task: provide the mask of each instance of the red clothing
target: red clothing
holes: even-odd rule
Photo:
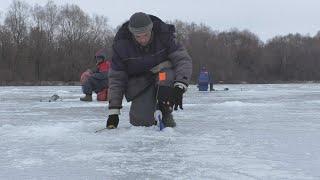
[[[108,98],[108,90],[109,89],[105,88],[104,89],[97,93],[97,101],[107,101],[108,100],[107,96]]]
[[[104,73],[108,72],[111,66],[111,62],[109,61],[104,61],[100,63],[97,66],[98,70],[100,73]],[[98,93],[97,94],[97,100],[100,101],[106,101],[108,100],[107,95],[108,97],[108,90],[109,89],[105,88]]]
[[[108,72],[110,68],[110,63],[111,65],[110,61],[104,61],[99,64],[97,66],[99,72]]]

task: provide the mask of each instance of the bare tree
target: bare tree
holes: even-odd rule
[[[44,26],[44,30],[48,33],[48,38],[51,43],[56,35],[57,37],[57,31],[59,23],[59,17],[58,19],[59,10],[58,6],[51,0],[49,1],[48,1],[46,5],[45,5],[43,9],[45,12],[45,21],[43,25]]]
[[[55,34],[58,34],[58,23],[59,25],[58,17],[59,11],[57,5],[55,5],[53,1],[48,1],[45,6],[41,6],[37,4],[33,7],[32,11],[33,23],[33,28],[31,28],[29,46],[30,52],[33,56],[32,60],[34,61],[35,67],[35,75],[37,80],[40,81],[44,78],[41,77],[45,76],[44,72],[48,72],[42,68],[46,68],[45,64],[50,64],[51,57],[54,57],[53,52],[55,45],[54,38],[55,40]]]
[[[172,22],[169,21],[168,23],[170,23],[174,25],[176,29],[176,35],[178,40],[183,43],[186,44],[188,40],[190,31],[189,28],[190,25],[188,23],[177,20],[176,20]]]
[[[14,78],[12,73],[11,64],[13,60],[13,55],[14,53],[12,52],[13,48],[13,45],[11,37],[11,33],[9,29],[7,27],[0,25],[0,80],[5,81],[5,82],[13,80],[13,78]]]
[[[20,45],[27,35],[27,31],[28,21],[30,16],[29,11],[30,6],[23,1],[15,0],[13,0],[13,2],[10,7],[5,19],[5,25],[10,29],[13,34],[14,42],[18,45]]]
[[[18,61],[18,59],[24,60],[26,59],[22,57],[24,53],[23,54],[24,49],[22,48],[23,44],[23,42],[27,39],[28,31],[28,23],[30,15],[29,12],[29,5],[22,1],[14,0],[6,14],[5,21],[5,25],[11,32],[11,33],[15,47],[13,52],[15,56],[12,60],[11,63],[10,67],[12,74],[13,78],[23,78],[23,76],[19,69],[20,68],[19,63],[23,63],[23,61]]]
[[[0,22],[2,25],[2,16],[3,12],[1,10],[0,12]]]
[[[82,40],[87,34],[88,36],[89,28],[89,17],[76,5],[70,5],[66,4],[62,9],[59,17],[60,23],[59,25],[61,34],[61,38],[66,38],[68,42],[78,41]]]
[[[89,31],[90,36],[93,41],[98,41],[104,38],[104,37],[109,35],[112,34],[112,31],[108,24],[108,20],[106,16],[93,15],[91,18],[90,24]]]
[[[93,15],[90,19],[90,23],[89,30],[87,38],[88,38],[88,41],[92,41],[89,43],[94,46],[99,45],[101,46],[99,47],[104,47],[108,49],[109,59],[111,56],[111,47],[114,35],[114,33],[112,29],[108,24],[108,20],[106,16]]]

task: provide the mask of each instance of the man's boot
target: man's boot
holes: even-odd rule
[[[86,96],[80,98],[81,101],[85,101],[90,102],[92,101],[92,95],[88,94],[84,95]]]
[[[165,127],[175,127],[176,125],[176,123],[174,119],[173,120],[173,116],[170,112],[169,114],[166,114],[163,118],[163,122]]]

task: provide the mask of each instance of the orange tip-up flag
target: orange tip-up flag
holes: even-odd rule
[[[163,81],[166,80],[166,73],[164,72],[160,72],[159,75],[159,81]]]

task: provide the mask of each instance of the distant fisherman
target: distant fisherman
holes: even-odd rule
[[[100,101],[105,101],[107,100],[107,96],[108,90],[107,92],[108,84],[108,74],[110,66],[110,61],[107,60],[106,49],[102,49],[97,52],[96,53],[94,57],[96,63],[96,67],[86,70],[81,76],[80,81],[82,86],[82,90],[85,95],[85,96],[80,98],[81,101],[92,101],[92,93],[95,92],[97,93],[97,100]]]

